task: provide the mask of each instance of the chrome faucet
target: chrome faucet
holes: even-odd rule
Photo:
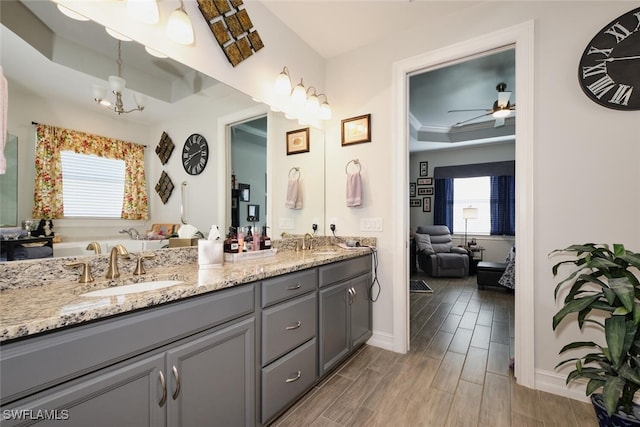
[[[314,237],[313,235],[307,232],[308,233],[305,233],[303,237],[302,250],[307,250],[307,249],[311,250],[312,248],[312,241]],[[309,237],[310,239],[308,246],[307,246],[306,242],[306,238]]]
[[[111,249],[110,254],[109,268],[106,277],[108,279],[114,279],[119,277],[120,275],[117,260],[119,256],[128,257],[129,254],[125,247],[120,244],[118,244]]]
[[[91,242],[87,245],[86,250],[93,250],[95,254],[101,254],[101,247],[99,243],[94,241],[92,242]]]
[[[134,228],[130,228],[128,229],[123,229],[118,232],[121,233],[125,233],[129,235],[131,239],[138,240],[140,237],[140,233]]]

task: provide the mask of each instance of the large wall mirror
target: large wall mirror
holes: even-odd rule
[[[80,219],[67,218],[55,221],[55,233],[68,240],[123,239],[118,231],[132,226],[142,233],[155,224],[180,223],[182,207],[185,221],[206,233],[212,224],[228,227],[227,214],[231,206],[230,185],[232,170],[227,161],[229,141],[218,136],[229,131],[219,132],[222,127],[229,128],[235,123],[224,119],[261,108],[266,121],[266,163],[265,206],[260,207],[261,226],[265,217],[274,237],[285,231],[295,234],[310,231],[312,223],[324,224],[324,133],[313,128],[311,132],[311,151],[288,157],[285,147],[286,131],[304,127],[278,113],[269,112],[266,106],[258,107],[250,97],[172,59],[153,57],[136,41],[121,42],[122,76],[127,80],[123,98],[125,106],[135,105],[133,91],[145,95],[147,99],[144,111],[118,115],[99,106],[93,99],[92,84],[107,86],[107,76],[117,74],[117,43],[98,23],[74,21],[62,15],[53,2],[3,2],[1,15],[2,63],[9,85],[8,130],[19,138],[18,154],[21,160],[17,176],[17,223],[31,217],[33,193],[35,132],[32,121],[130,141],[146,145],[145,166],[151,218],[147,221]],[[183,170],[180,157],[185,140],[195,132],[206,137],[211,155],[204,171],[192,177]],[[289,211],[284,207],[288,172],[293,166],[300,167],[306,180],[305,205],[300,211]],[[164,166],[154,151],[164,131],[171,137],[176,149]],[[164,204],[153,189],[163,172],[169,175],[176,189]],[[185,196],[181,197],[181,183],[186,181]],[[248,112],[247,119],[256,115]]]

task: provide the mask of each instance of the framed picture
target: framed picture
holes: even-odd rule
[[[371,114],[369,114],[342,120],[341,123],[341,145],[343,146],[360,143],[371,142]]]
[[[431,212],[431,197],[424,197],[422,206],[423,208],[423,212]]]
[[[416,195],[416,184],[414,183],[410,183],[409,186],[410,186],[409,188],[410,192],[409,196],[411,197],[415,197]]]
[[[418,207],[422,206],[422,200],[420,199],[410,199],[410,207]]]
[[[245,202],[249,202],[250,200],[250,185],[248,184],[243,184],[239,183],[238,186],[239,201]]]
[[[247,221],[250,222],[258,222],[259,220],[259,211],[260,205],[250,204],[248,205],[247,206]]]
[[[429,178],[418,178],[417,181],[417,185],[433,185],[433,178],[431,177],[427,177]]]
[[[287,155],[302,153],[310,151],[309,128],[307,128],[290,131],[286,133],[286,141]]]
[[[424,161],[425,162],[420,162],[419,176],[424,177],[428,176],[428,162]]]
[[[417,194],[418,196],[433,195],[433,187],[421,187],[417,189]]]

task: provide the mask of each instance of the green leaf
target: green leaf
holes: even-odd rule
[[[586,389],[586,395],[589,396],[596,391],[601,388],[604,387],[605,382],[604,380],[594,379],[590,379],[588,383]]]
[[[620,301],[627,310],[627,312],[631,312],[633,310],[634,300],[634,287],[631,283],[625,276],[621,278],[613,278],[609,280],[609,285],[612,291],[613,290]]]
[[[614,243],[613,248],[614,257],[620,257],[620,256],[625,254],[626,252],[624,245],[620,244],[615,244]]]
[[[579,312],[590,306],[590,305],[600,297],[600,295],[595,295],[593,296],[580,298],[569,302],[564,305],[553,318],[553,330],[555,330],[564,317],[571,313]]]
[[[619,377],[609,377],[606,381],[603,387],[603,397],[604,405],[608,413],[610,417],[617,409],[618,404],[625,382],[623,378]]]
[[[619,372],[621,376],[627,380],[632,382],[640,386],[640,372],[639,374],[637,370],[635,370],[628,366],[625,365],[620,368]]]
[[[627,262],[637,268],[640,269],[640,254],[628,251],[624,254],[617,257]]]
[[[605,319],[605,335],[611,358],[616,368],[619,368],[624,360],[624,356],[623,354],[625,345],[626,331],[627,333],[625,317],[620,316],[612,316],[612,317]]]
[[[599,345],[594,342],[590,341],[584,341],[580,342],[573,342],[566,345],[560,350],[559,354],[561,354],[566,351],[569,350],[577,348],[582,348],[586,347],[589,348],[600,347]]]

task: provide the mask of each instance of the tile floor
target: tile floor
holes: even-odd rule
[[[510,364],[510,358],[513,353],[514,307],[513,292],[499,288],[476,289],[474,276],[467,279],[435,279],[422,276],[435,291],[431,293],[412,293],[410,299],[411,351],[404,355],[366,345],[274,422],[271,426],[391,426],[395,427],[432,426],[529,426],[596,427],[597,423],[590,404],[523,387],[516,384]]]

